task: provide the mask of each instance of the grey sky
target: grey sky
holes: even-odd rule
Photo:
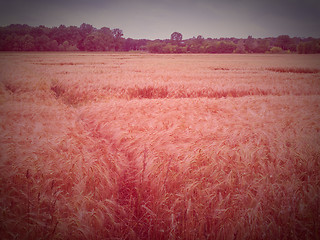
[[[43,25],[50,27],[62,24],[67,26],[74,25],[79,26],[83,23],[91,24],[98,29],[104,26],[123,29],[125,37],[137,38],[160,39],[170,38],[170,34],[175,31],[182,32],[184,39],[199,35],[206,37],[234,37],[245,38],[249,35],[256,37],[269,37],[285,34],[301,37],[320,37],[320,0],[273,0],[265,1],[243,0],[118,0],[50,0],[14,0],[6,1],[0,0],[0,26],[18,23],[34,26]]]

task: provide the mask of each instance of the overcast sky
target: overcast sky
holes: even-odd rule
[[[58,26],[62,24],[68,26],[72,25],[79,26],[83,23],[88,23],[97,28],[105,27],[122,29],[126,38],[130,37],[137,39],[145,38],[150,39],[165,39],[170,38],[171,33],[175,31],[182,33],[184,39],[200,35],[206,38],[232,37],[245,38],[249,35],[256,37],[275,37],[279,35],[286,34],[292,37],[320,37],[320,0],[270,0],[266,1],[252,0],[104,0],[10,0],[6,1],[0,0],[0,25],[5,26],[11,24],[27,24],[33,26],[44,25],[49,27]]]

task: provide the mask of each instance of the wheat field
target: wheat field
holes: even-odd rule
[[[320,55],[157,55],[138,53],[2,53],[0,56],[0,234],[2,239],[228,239],[320,239]]]

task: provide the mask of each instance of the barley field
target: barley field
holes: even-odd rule
[[[126,53],[22,53],[2,52],[0,57],[0,234],[2,239],[228,239],[320,239],[320,55],[161,55]]]

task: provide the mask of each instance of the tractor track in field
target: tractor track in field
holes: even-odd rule
[[[117,181],[119,185],[118,189],[117,198],[117,202],[127,211],[126,213],[131,216],[131,221],[137,221],[141,220],[146,210],[142,207],[143,203],[147,201],[150,193],[147,186],[147,183],[143,183],[142,174],[144,174],[143,170],[139,168],[135,156],[134,152],[131,152],[118,146],[112,141],[112,137],[108,135],[104,135],[94,128],[90,127],[85,120],[80,118],[81,123],[84,127],[85,130],[89,132],[91,136],[97,139],[102,139],[109,144],[111,150],[111,154],[120,158],[124,165],[123,169],[119,174]],[[146,159],[146,153],[145,156]]]

